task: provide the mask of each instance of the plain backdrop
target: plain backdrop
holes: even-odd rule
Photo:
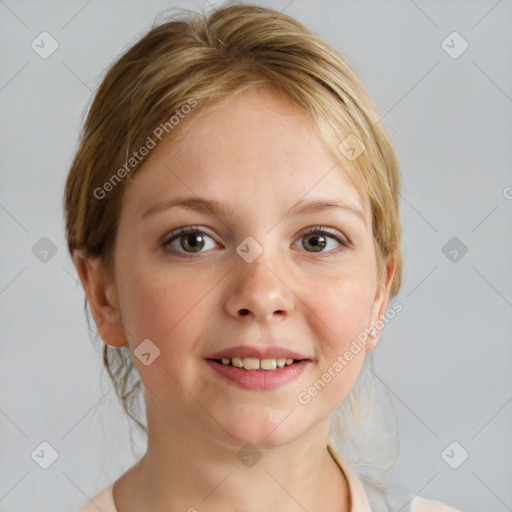
[[[360,74],[383,117],[400,157],[404,179],[401,204],[406,262],[403,286],[398,298],[404,309],[385,329],[374,357],[379,382],[390,391],[399,420],[401,452],[393,478],[425,497],[434,498],[466,511],[512,511],[512,280],[511,276],[512,246],[512,4],[510,0],[452,1],[399,0],[371,1],[274,0],[259,3],[288,13],[335,45]],[[1,0],[0,5],[1,70],[0,75],[0,156],[1,168],[0,213],[1,236],[0,267],[1,354],[0,371],[0,511],[39,511],[70,512],[109,484],[134,463],[127,424],[89,334],[83,310],[83,293],[66,249],[63,227],[62,192],[87,106],[108,65],[149,27],[156,16],[169,7],[207,8],[203,1],[45,1]],[[30,45],[47,31],[59,46],[45,59]]]

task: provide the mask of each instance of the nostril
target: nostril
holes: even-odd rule
[[[246,316],[248,314],[248,310],[246,309],[242,309],[241,312],[242,316]]]

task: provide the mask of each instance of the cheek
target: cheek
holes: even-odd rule
[[[131,266],[131,271],[127,272],[120,269],[122,275],[120,292],[122,312],[129,338],[135,344],[140,340],[148,338],[163,349],[168,344],[171,349],[172,343],[166,343],[187,326],[188,333],[196,324],[191,320],[201,309],[201,298],[207,293],[207,285],[201,280],[192,280],[188,277],[186,272],[172,272],[168,269],[164,271],[156,265],[149,263],[140,263]]]
[[[346,269],[324,283],[309,294],[308,305],[311,310],[311,317],[316,318],[315,325],[323,341],[321,366],[329,367],[338,356],[343,355],[352,346],[352,342],[369,326],[370,316],[375,291],[372,273],[353,267]],[[364,350],[353,349],[355,359],[364,357]]]
[[[200,286],[185,273],[162,272],[155,269],[153,272],[143,271],[133,272],[128,279],[124,292],[126,300],[123,313],[129,321],[129,343],[136,369],[145,385],[161,403],[172,403],[176,406],[187,397],[183,395],[182,389],[193,389],[194,381],[198,378],[197,369],[194,365],[194,353],[199,353],[200,347],[196,345],[201,333],[200,326],[208,321],[203,299],[209,287],[204,280]],[[136,357],[142,350],[137,348],[141,342],[147,339],[151,340],[149,351],[159,355],[148,366]]]
[[[356,382],[365,360],[366,350],[363,338],[368,335],[363,331],[368,325],[372,302],[372,283],[365,277],[351,272],[332,280],[322,288],[322,293],[310,294],[308,304],[311,308],[311,320],[321,345],[315,377],[298,397],[299,404],[312,404],[323,411],[331,413],[346,399]]]

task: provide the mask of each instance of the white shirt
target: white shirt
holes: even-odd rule
[[[351,502],[351,512],[387,512],[401,507],[402,512],[462,512],[440,502],[427,499],[417,496],[411,496],[408,505],[404,506],[407,497],[402,494],[399,487],[391,487],[384,493],[367,484],[362,482],[332,446],[328,445],[328,449],[345,476],[348,484]],[[110,512],[117,512],[113,498],[113,483],[99,493],[76,512]],[[398,508],[393,503],[400,504]]]

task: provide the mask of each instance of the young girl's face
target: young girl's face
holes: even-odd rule
[[[352,351],[352,359],[334,369],[358,335],[374,322],[385,306],[387,291],[379,292],[370,210],[361,201],[342,168],[338,167],[323,149],[312,123],[293,106],[273,94],[251,91],[198,121],[179,143],[164,140],[148,157],[126,192],[118,227],[115,254],[115,295],[134,362],[145,387],[148,415],[166,429],[176,426],[235,447],[250,442],[264,448],[286,443],[329,420],[330,413],[346,398],[360,371],[367,350]],[[282,364],[282,358],[300,361],[281,369],[271,370],[236,368],[240,358],[245,366]],[[305,207],[315,201],[344,203],[348,207]],[[318,394],[307,392],[319,379],[323,382]],[[191,200],[188,207],[175,205],[186,198]],[[180,227],[189,230],[178,234]],[[222,358],[231,360],[224,366]]]

